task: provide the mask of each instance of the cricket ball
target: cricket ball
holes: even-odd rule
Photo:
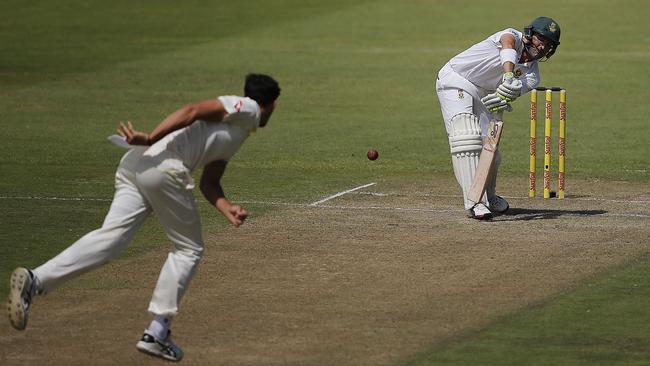
[[[377,150],[373,149],[369,149],[367,153],[367,158],[372,161],[376,160],[379,156],[379,154]]]

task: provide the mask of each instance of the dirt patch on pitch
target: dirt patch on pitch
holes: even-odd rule
[[[208,250],[174,326],[177,341],[186,351],[185,363],[193,365],[391,365],[447,339],[482,328],[499,317],[558,294],[592,275],[631,261],[648,252],[650,195],[645,184],[572,182],[571,192],[581,192],[563,200],[544,201],[510,197],[511,213],[497,217],[493,222],[479,222],[464,217],[454,182],[445,180],[432,183],[408,184],[387,182],[314,206],[283,207],[236,230],[231,228],[207,238]],[[28,330],[19,334],[5,325],[0,327],[0,363],[4,365],[148,364],[160,362],[136,352],[134,345],[149,320],[146,307],[165,253],[116,262],[71,283],[68,287],[36,301]],[[511,179],[501,184],[505,192],[521,191],[526,182]]]

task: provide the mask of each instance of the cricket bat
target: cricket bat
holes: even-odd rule
[[[495,119],[489,122],[487,134],[484,140],[482,149],[480,154],[479,161],[475,174],[475,177],[469,192],[468,197],[469,200],[475,203],[480,202],[486,188],[487,183],[495,158],[503,127],[503,121]]]

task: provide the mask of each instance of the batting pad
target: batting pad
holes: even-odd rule
[[[463,191],[465,209],[471,209],[475,203],[468,200],[467,197],[473,182],[482,146],[481,130],[478,118],[474,114],[468,113],[460,113],[451,118],[449,141],[452,158],[452,164],[456,178]]]

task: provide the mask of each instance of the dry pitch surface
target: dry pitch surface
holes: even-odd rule
[[[502,192],[522,192],[508,196],[512,210],[490,222],[478,222],[465,217],[454,181],[444,180],[406,186],[384,182],[325,201],[319,205],[249,202],[249,209],[269,204],[278,208],[270,215],[252,220],[240,229],[230,228],[206,238],[207,252],[173,327],[176,339],[186,352],[185,365],[391,365],[449,339],[478,330],[499,317],[566,291],[593,275],[634,260],[649,251],[650,197],[646,184],[618,182],[570,182],[567,200],[524,199],[526,182],[512,179],[500,182]],[[137,352],[134,346],[150,318],[145,309],[166,253],[156,252],[150,255],[114,262],[76,280],[60,290],[36,299],[27,331],[17,333],[6,322],[0,326],[0,365],[135,365],[158,364],[162,362]]]

